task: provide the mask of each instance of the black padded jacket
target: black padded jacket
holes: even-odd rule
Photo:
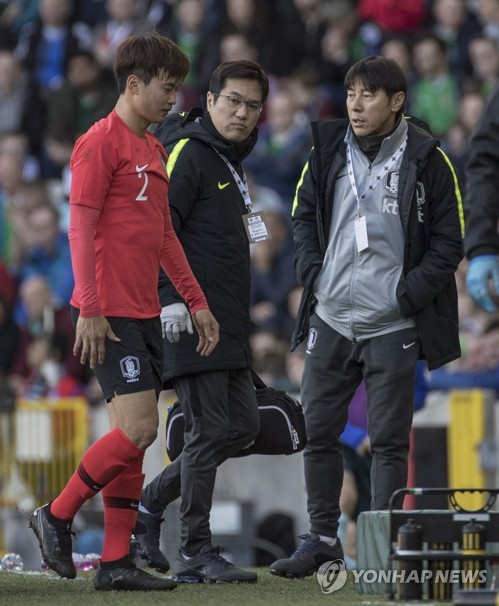
[[[167,169],[170,180],[169,201],[173,224],[192,270],[206,296],[211,311],[220,325],[220,342],[210,357],[202,357],[195,351],[198,339],[197,335],[182,334],[178,343],[172,344],[164,339],[165,360],[164,381],[183,375],[213,370],[247,369],[250,364],[248,340],[250,325],[250,248],[242,217],[247,211],[240,191],[227,165],[215,150],[221,152],[231,163],[238,173],[242,174],[242,161],[251,151],[256,141],[257,129],[241,144],[233,144],[219,136],[210,119],[199,110],[191,110],[188,115],[176,114],[168,116],[155,133],[169,154]],[[164,306],[181,299],[164,273],[159,278],[160,305]]]

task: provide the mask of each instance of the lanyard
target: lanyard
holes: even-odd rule
[[[360,205],[360,201],[366,198],[369,192],[373,191],[386,175],[389,171],[399,160],[402,156],[407,146],[407,135],[405,140],[393,154],[387,163],[385,163],[380,172],[375,177],[371,175],[368,185],[363,193],[359,196],[353,171],[353,165],[351,155],[351,149],[350,145],[347,145],[346,153],[348,174],[352,190],[355,196],[357,203],[358,216],[361,217]]]
[[[223,154],[213,147],[214,150],[227,165],[236,183],[243,198],[247,211],[251,212],[252,208],[252,204],[248,188],[246,176],[243,167],[242,171],[243,175],[242,178],[240,177],[232,165],[229,161]]]

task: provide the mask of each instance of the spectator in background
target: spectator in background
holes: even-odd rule
[[[88,130],[92,124],[108,115],[115,105],[118,95],[115,84],[107,76],[102,67],[92,53],[87,51],[79,51],[70,57],[67,64],[67,77],[65,83],[58,89],[49,93],[48,104],[47,122],[44,131],[44,176],[52,176],[61,177],[64,166],[68,164],[74,145],[78,137]]]
[[[11,154],[16,155],[23,160],[22,175],[23,181],[27,183],[37,180],[40,175],[40,167],[38,157],[30,153],[29,142],[28,137],[23,130],[7,132],[0,136],[0,154]],[[41,123],[39,128],[42,128]]]
[[[289,341],[278,335],[274,330],[263,328],[255,328],[250,334],[249,341],[249,345],[251,356],[251,367],[262,379],[266,384],[277,389],[287,389],[289,386],[289,380],[287,376],[286,367],[287,354],[289,350]]]
[[[0,381],[4,382],[8,376],[15,358],[19,343],[19,329],[13,320],[12,313],[12,309],[16,295],[16,286],[14,280],[1,260],[0,261]]]
[[[89,48],[91,42],[90,31],[84,24],[73,25],[72,16],[74,7],[73,0],[39,0],[39,19],[24,26],[21,31],[16,51],[24,66],[32,75],[34,80],[43,92],[56,89],[64,82],[67,61],[70,56],[79,50]]]
[[[424,377],[427,390],[447,391],[451,389],[473,389],[477,388],[493,390],[499,397],[499,312],[488,313],[476,303],[466,290],[466,279],[467,265],[464,260],[460,265],[456,274],[459,301],[459,330],[462,353],[461,358],[429,373],[426,369]]]
[[[385,38],[381,46],[380,51],[380,55],[388,59],[394,60],[403,71],[408,83],[408,97],[405,112],[411,113],[410,102],[411,92],[417,78],[414,69],[412,54],[412,45],[406,37],[397,37],[393,36]]]
[[[5,219],[3,235],[6,253],[4,258],[5,262],[9,261],[9,267],[12,274],[17,276],[21,265],[25,260],[30,244],[30,239],[28,223],[28,216],[35,207],[45,204],[51,204],[45,181],[37,180],[35,181],[22,181],[17,188],[15,194],[5,208]],[[0,172],[5,163],[0,152]],[[0,206],[0,226],[2,215]],[[8,162],[5,168],[9,168]]]
[[[0,50],[0,136],[16,132],[23,133],[27,139],[30,154],[35,155],[39,153],[41,141],[41,135],[44,123],[45,113],[45,106],[37,87],[33,82],[29,72],[23,69],[19,60],[11,50]]]
[[[290,223],[290,212],[288,208],[272,190],[268,193],[268,188],[250,187],[250,193],[254,212],[263,211],[271,237],[259,243],[251,248],[251,260],[250,317],[255,327],[273,330],[277,334],[287,338],[292,336],[286,332],[289,326],[288,297],[290,291],[296,282],[293,260],[294,251]]]
[[[17,272],[25,254],[27,242],[27,234],[23,229],[25,221],[20,204],[19,194],[25,182],[23,178],[24,157],[17,153],[4,150],[0,155],[0,257],[7,266],[12,275]]]
[[[245,34],[238,32],[232,32],[222,36],[219,43],[219,53],[221,61],[246,60],[255,61],[258,54],[258,49],[251,42]]]
[[[499,0],[476,0],[475,4],[478,18],[482,27],[482,32],[485,37],[495,40],[496,44],[499,45]]]
[[[258,56],[258,49],[247,35],[241,32],[234,31],[225,34],[220,38],[219,45],[219,54],[221,62],[236,61],[255,61]],[[269,70],[265,70],[269,80],[269,88],[271,92],[278,86],[279,79],[274,76]],[[267,116],[266,106],[264,106],[259,119],[258,126],[265,123]]]
[[[478,36],[470,41],[468,49],[471,63],[471,76],[478,84],[480,91],[485,98],[489,97],[496,86],[498,82],[499,70],[499,59],[498,44],[496,40],[482,36]],[[469,82],[464,84],[470,86]],[[464,86],[465,92],[467,87]]]
[[[79,0],[76,4],[76,8],[75,21],[84,23],[93,31],[97,25],[101,25],[109,19],[109,16],[105,8],[106,0]]]
[[[284,377],[281,379],[275,379],[271,382],[269,384],[276,389],[285,391],[297,399],[300,400],[300,388],[303,371],[304,361],[304,348],[298,348],[291,352],[288,345],[288,341],[286,341],[286,347],[283,355],[284,361]]]
[[[28,216],[35,207],[50,203],[50,201],[45,182],[40,180],[28,182],[23,180],[18,185],[13,196],[7,200],[6,205],[0,205],[0,245],[1,257],[8,266],[12,274],[17,276],[21,266],[25,260],[30,246],[30,233],[28,225]],[[0,182],[2,171],[12,169],[21,171],[20,163],[16,164],[9,161],[9,156],[0,152]]]
[[[299,68],[308,69],[317,69],[322,60],[322,40],[328,28],[330,13],[333,9],[334,3],[324,0],[292,0],[278,6],[278,10],[275,20],[275,26],[273,30],[274,42],[278,50],[273,59],[272,71],[279,77],[291,75],[292,71]]]
[[[246,164],[253,174],[257,184],[274,189],[290,212],[296,186],[309,153],[311,145],[311,136],[308,124],[305,124],[297,119],[297,111],[293,94],[284,87],[270,95],[266,108],[266,122],[260,127],[259,137],[252,154],[248,157]]]
[[[6,5],[0,13],[0,26],[6,28],[6,32],[0,31],[0,45],[4,40],[4,35],[9,41],[17,40],[22,27],[35,21],[38,17],[39,5],[39,0],[13,0],[6,2]],[[9,45],[9,48],[14,47]]]
[[[288,76],[280,79],[283,88],[286,88],[292,96],[296,111],[296,118],[299,124],[309,130],[309,122],[319,119],[325,119],[344,115],[344,107],[340,109],[331,98],[330,92],[327,87],[323,87],[320,82],[320,75],[318,70],[300,68],[295,70]],[[343,104],[345,99],[345,94],[343,90]]]
[[[17,354],[12,366],[9,380],[15,392],[30,374],[26,359],[27,351],[33,340],[40,336],[50,334],[55,331],[64,335],[69,344],[74,342],[74,331],[71,321],[69,306],[55,306],[53,293],[46,278],[40,275],[33,275],[22,282],[19,288],[19,302],[25,311],[26,317],[25,321],[22,325]],[[73,356],[71,347],[64,352],[63,364],[70,374],[82,381],[88,380],[90,374],[87,368],[81,365],[77,357]]]
[[[457,120],[450,128],[446,135],[442,140],[442,148],[448,154],[458,173],[460,178],[460,184],[464,191],[465,183],[465,169],[469,155],[469,146],[472,134],[485,107],[485,99],[481,93],[470,91],[462,95],[459,102],[459,115]]]
[[[420,30],[424,24],[427,17],[426,0],[411,0],[411,2],[400,2],[396,0],[358,0],[357,7],[358,18],[362,21],[373,22],[379,26],[384,34],[414,34]]]
[[[209,76],[217,64],[218,52],[211,48],[210,31],[208,27],[207,8],[205,0],[180,0],[173,5],[173,12],[169,21],[160,30],[162,34],[175,41],[188,57],[191,65],[191,69],[184,82],[181,89],[182,107],[190,107],[198,105],[201,93],[205,90]]]
[[[22,183],[17,194],[16,199],[20,213],[24,215],[24,224],[26,228],[22,227],[27,231],[27,219],[32,210],[39,206],[49,205],[52,203],[46,180],[40,179],[34,180]]]
[[[272,71],[276,46],[274,35],[275,23],[271,3],[265,3],[254,0],[226,0],[223,14],[210,36],[207,45],[208,52],[213,53],[212,58],[216,65],[223,60],[220,51],[220,43],[227,35],[239,34],[243,35],[255,50],[257,54],[252,60],[258,61],[266,71]]]
[[[70,374],[64,362],[67,352],[71,349],[72,341],[68,341],[67,335],[55,331],[37,336],[30,342],[25,352],[28,375],[18,389],[17,396],[29,399],[75,397],[85,395],[85,385]]]
[[[172,18],[173,10],[173,5],[174,3],[169,0],[147,0],[147,17],[151,22],[154,30],[163,35],[164,27],[168,27]],[[106,0],[96,0],[105,3]]]
[[[480,92],[470,90],[470,92],[466,92],[461,96],[459,108],[459,119],[466,131],[468,138],[468,144],[485,109],[486,100]]]
[[[67,234],[61,232],[59,228],[59,213],[51,203],[34,207],[28,215],[27,220],[29,246],[26,256],[21,265],[18,272],[18,277],[21,282],[32,275],[40,275],[46,277],[53,293],[54,303],[57,307],[68,306],[73,291],[74,283],[69,245]],[[20,321],[24,316],[25,310],[17,309],[16,319]]]
[[[410,102],[412,114],[426,122],[435,136],[442,136],[446,134],[458,116],[459,89],[456,77],[450,73],[448,64],[446,43],[436,36],[426,35],[416,41],[413,47],[414,64],[418,79],[412,90]]]
[[[430,26],[428,33],[432,34],[444,41],[447,47],[447,55],[450,71],[461,83],[471,71],[471,65],[468,46],[471,39],[480,33],[481,27],[475,15],[468,10],[466,0],[434,0],[431,10],[434,20]]]
[[[149,19],[141,15],[139,11],[139,0],[106,0],[105,8],[109,18],[95,27],[95,33],[93,45],[93,53],[101,65],[107,69],[112,70],[114,62],[116,51],[120,43],[130,35],[141,34],[152,31],[153,27]]]
[[[345,97],[343,85],[344,78],[349,68],[356,59],[363,57],[363,44],[356,33],[358,24],[355,11],[350,2],[340,1],[332,6],[335,12],[329,13],[328,26],[321,40],[321,61],[318,67],[318,74],[321,88],[327,92],[333,115],[337,117],[344,115],[344,109]]]

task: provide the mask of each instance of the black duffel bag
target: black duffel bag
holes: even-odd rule
[[[280,454],[289,455],[302,451],[306,444],[306,432],[302,405],[295,399],[285,392],[267,386],[256,373],[252,371],[253,382],[255,387],[260,417],[260,431],[253,444],[232,456],[237,457],[247,456],[253,454],[275,455]],[[185,422],[180,403],[176,401],[169,411],[166,424],[166,450],[170,461],[175,460],[182,451],[184,444],[184,438]]]

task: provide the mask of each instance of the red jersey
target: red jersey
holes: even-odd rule
[[[189,305],[191,313],[208,307],[204,296],[188,265],[182,248],[172,227],[167,195],[169,184],[165,168],[166,155],[160,142],[147,131],[144,139],[135,134],[113,110],[108,117],[97,122],[75,144],[70,165],[72,175],[70,199],[71,215],[69,234],[75,283],[71,304],[79,309],[82,318],[98,315],[146,319],[157,316],[161,310],[158,294],[158,277],[161,264],[181,295]],[[89,216],[94,218],[94,223],[82,225],[86,216],[82,211],[90,212]]]

